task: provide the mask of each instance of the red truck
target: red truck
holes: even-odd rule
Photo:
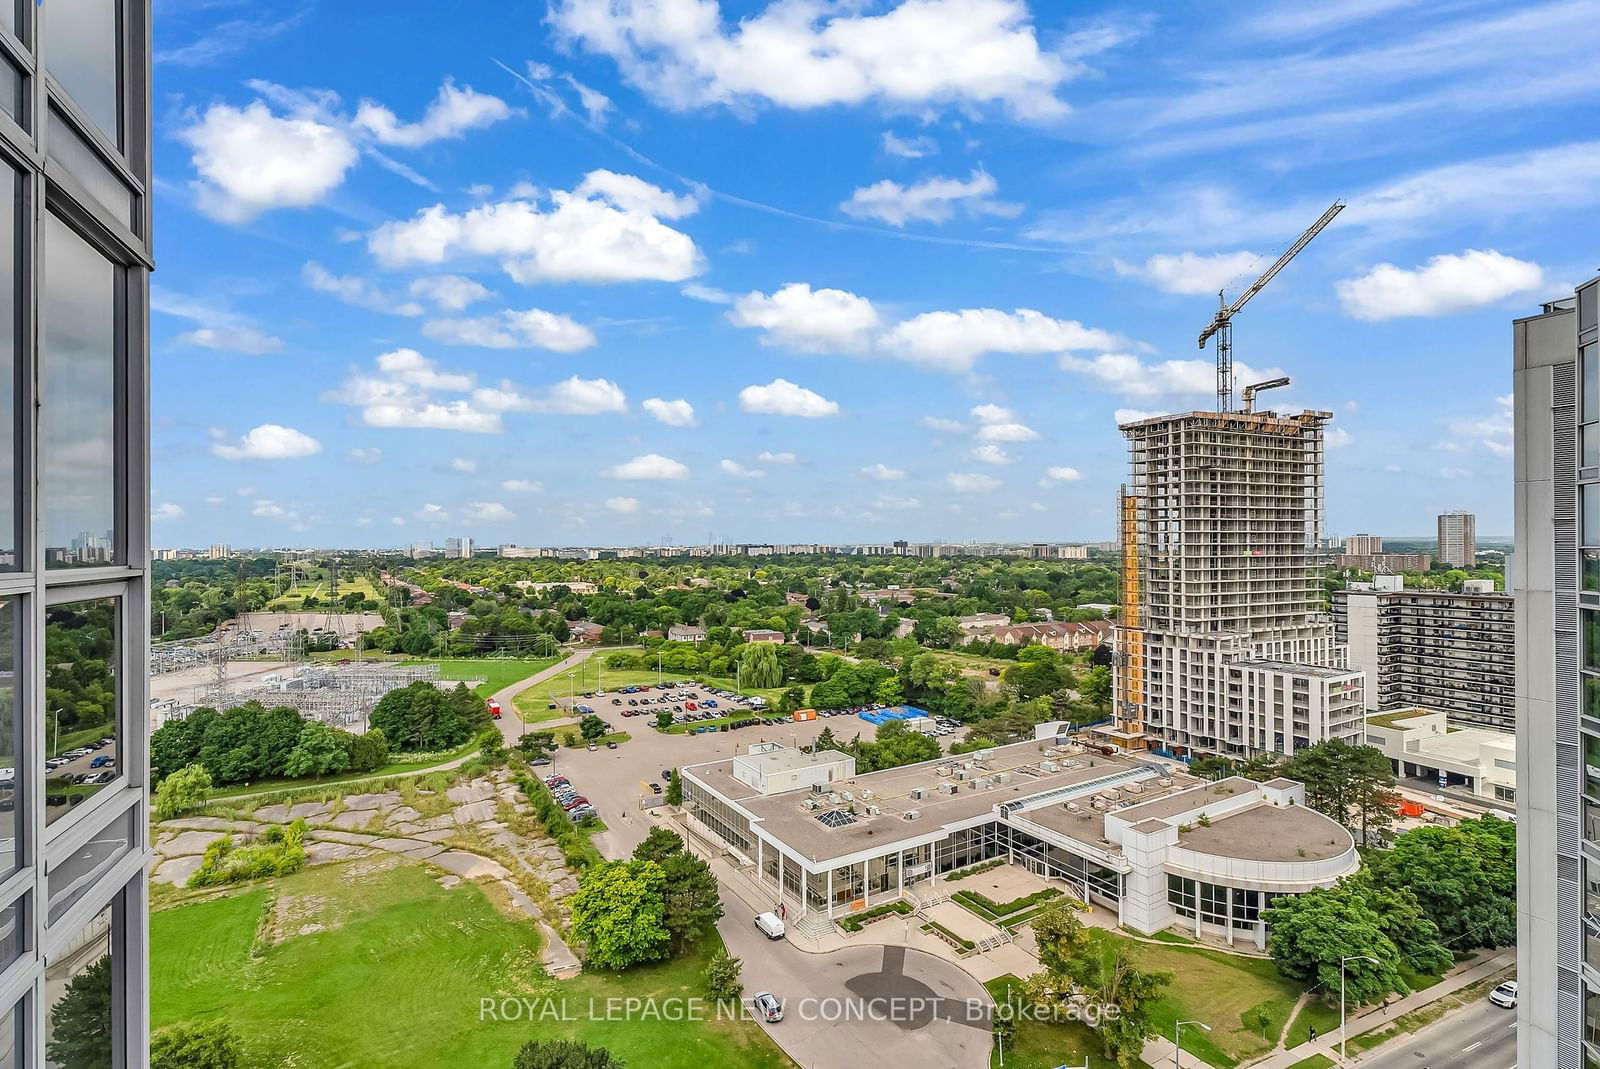
[[[491,698],[486,701],[488,710],[494,720],[498,720],[502,718],[502,710],[500,705],[497,700]]]

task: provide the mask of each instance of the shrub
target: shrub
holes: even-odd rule
[[[231,835],[225,835],[211,844],[203,856],[201,865],[190,878],[187,885],[192,888],[216,886],[249,880],[288,875],[300,870],[305,864],[304,834],[306,826],[304,820],[297,820],[286,827],[279,825],[269,825],[257,840],[242,847],[236,845]]]
[[[849,932],[858,932],[869,923],[892,914],[907,914],[913,911],[911,904],[903,900],[899,900],[849,915],[838,920],[839,927]]]
[[[996,858],[985,862],[965,868],[952,871],[943,878],[947,881],[956,881],[966,877],[994,869],[1007,863],[1005,858]]]
[[[1014,914],[1062,894],[1059,888],[1047,888],[1026,896],[1006,902],[997,902],[980,893],[968,890],[957,891],[952,898],[982,915],[999,918]]]
[[[194,1026],[182,1025],[162,1030],[151,1037],[150,1054],[150,1069],[238,1069],[241,1063],[238,1039],[227,1022],[214,1021]]]
[[[742,994],[743,986],[741,977],[742,967],[742,960],[732,956],[724,949],[717,949],[709,960],[705,975],[706,994],[708,998],[718,1002],[730,1002],[738,1000]]]

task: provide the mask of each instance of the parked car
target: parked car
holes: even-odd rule
[[[108,755],[101,755],[94,758],[90,764],[91,769],[95,769],[102,768],[115,763],[115,758]],[[7,779],[11,777],[0,774],[0,779]]]
[[[783,1011],[780,1001],[768,992],[760,992],[753,997],[753,1005],[757,1013],[768,1023],[776,1023],[783,1020]]]
[[[606,747],[613,750],[618,748],[618,743],[614,740],[608,740],[606,743]]]
[[[674,777],[674,770],[669,768],[661,770],[661,777],[664,781],[671,782]]]
[[[592,741],[588,743],[587,749],[590,751],[596,751],[598,747],[595,742]]]
[[[1502,983],[1493,989],[1488,997],[1493,1004],[1506,1008],[1515,1008],[1518,1003],[1519,986],[1517,980],[1511,980]]]

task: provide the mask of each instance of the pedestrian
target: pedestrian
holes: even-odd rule
[[[1317,1032],[1313,1024],[1312,1026],[1308,1026],[1308,1042],[1315,1042],[1317,1036]]]
[[[1381,1007],[1383,1015],[1387,1017],[1387,1011],[1389,1003],[1389,999],[1386,995],[1382,1001]]]

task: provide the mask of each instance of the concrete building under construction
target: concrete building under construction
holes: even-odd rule
[[[1288,753],[1330,738],[1359,739],[1363,715],[1363,672],[1349,670],[1323,607],[1321,537],[1324,482],[1324,426],[1331,412],[1196,412],[1138,420],[1121,426],[1130,446],[1131,481],[1122,494],[1123,615],[1115,635],[1115,720],[1098,731],[1108,741],[1128,749],[1149,747],[1183,754],[1216,753],[1239,757],[1265,752]]]

